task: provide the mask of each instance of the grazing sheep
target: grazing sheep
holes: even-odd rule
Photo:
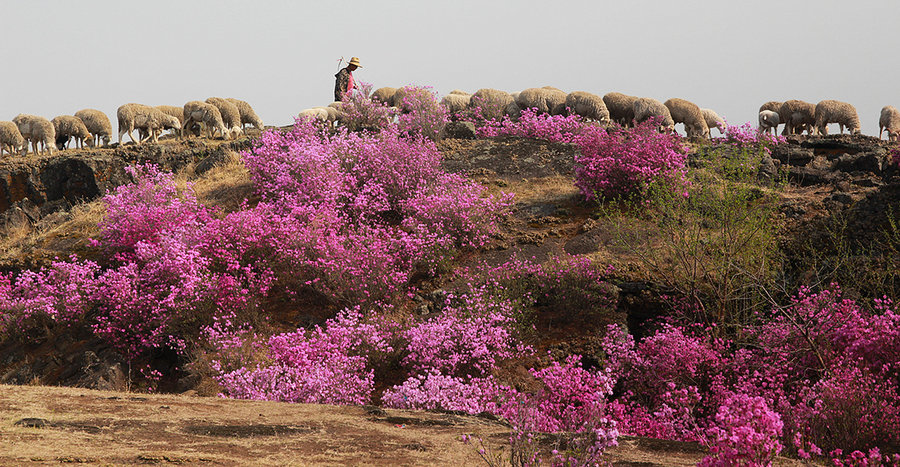
[[[660,117],[659,126],[660,131],[669,132],[674,131],[674,121],[668,108],[662,103],[655,99],[649,98],[637,98],[633,103],[634,122],[641,123],[651,118]]]
[[[702,138],[711,132],[700,109],[696,104],[681,98],[672,98],[667,100],[664,104],[669,110],[674,122],[684,124],[686,135],[690,138]]]
[[[448,111],[452,115],[456,115],[468,108],[472,96],[460,94],[450,94],[443,97],[441,103]]]
[[[19,114],[12,120],[16,125],[21,135],[26,142],[22,147],[21,155],[26,155],[28,150],[27,141],[31,142],[33,154],[38,154],[38,143],[40,143],[40,154],[47,150],[51,156],[54,152],[55,136],[55,130],[53,125],[50,121],[43,117],[25,114]]]
[[[384,87],[376,89],[371,95],[370,98],[371,100],[386,104],[391,105],[393,95],[397,92],[397,88],[391,87]]]
[[[499,120],[507,111],[510,103],[515,103],[514,99],[508,92],[490,88],[483,88],[476,91],[471,97],[469,107],[472,108],[479,107],[481,110],[481,116],[487,119]]]
[[[108,146],[111,138],[112,130],[111,123],[106,114],[101,111],[94,109],[83,109],[74,114],[81,120],[94,139],[94,146],[100,145],[102,140],[103,146]]]
[[[761,133],[768,133],[771,128],[773,135],[777,134],[777,128],[780,123],[780,118],[777,112],[770,110],[763,110],[759,112],[758,119],[759,125],[757,130]]]
[[[759,112],[766,110],[770,111],[779,112],[783,103],[778,101],[769,101],[760,106]]]
[[[233,98],[225,99],[235,105],[238,109],[240,114],[240,118],[242,126],[247,124],[251,125],[258,130],[262,130],[264,127],[262,120],[256,113],[250,104],[245,101]]]
[[[632,126],[632,122],[635,118],[634,109],[634,103],[638,98],[634,96],[627,95],[616,92],[610,92],[603,96],[603,100],[610,114],[611,120],[623,126],[628,127]]]
[[[215,97],[206,98],[206,102],[215,106],[220,112],[223,122],[228,129],[232,137],[237,137],[243,134],[243,126],[241,122],[240,112],[236,105],[223,98]]]
[[[86,126],[79,117],[64,115],[55,117],[51,120],[56,134],[55,142],[58,149],[62,150],[67,148],[69,140],[74,137],[77,148],[82,149],[85,143],[91,146],[93,145],[93,138]]]
[[[159,134],[166,128],[175,128],[180,129],[181,125],[178,119],[164,113],[157,108],[141,104],[130,103],[120,106],[117,110],[117,117],[119,130],[118,137],[119,144],[122,144],[122,136],[127,133],[134,143],[139,144],[148,136],[154,143],[158,142]],[[134,139],[132,131],[137,128],[143,136],[137,140]]]
[[[897,141],[900,137],[900,112],[894,106],[884,106],[881,111],[879,122],[880,131],[879,132],[879,140],[884,131],[887,129],[889,141]]]
[[[338,121],[342,118],[342,112],[336,108],[329,106],[325,107],[321,106],[317,106],[312,109],[321,109],[325,111],[327,116],[326,121],[331,124]]]
[[[321,122],[328,122],[328,113],[325,107],[318,107],[314,108],[305,109],[299,112],[298,118],[302,120],[317,120]]]
[[[594,120],[604,124],[610,123],[610,114],[601,96],[592,93],[581,91],[576,91],[567,95],[565,105],[569,111],[586,119]]]
[[[8,156],[22,151],[25,144],[25,141],[16,124],[10,121],[0,121],[0,157],[2,157],[4,149],[6,149]]]
[[[848,103],[834,100],[823,100],[816,104],[814,113],[815,117],[815,127],[820,135],[828,135],[827,126],[830,123],[838,123],[842,135],[845,125],[851,134],[860,134],[860,122],[856,108],[852,105]]]
[[[724,130],[726,126],[725,120],[721,117],[712,109],[702,108],[701,112],[707,124],[709,130],[706,135],[707,138],[711,138],[711,130],[714,128],[718,129],[720,135],[724,134]]]
[[[802,129],[795,134],[801,133],[803,128],[807,128],[807,134],[811,131],[809,127],[815,124],[815,105],[801,100],[789,100],[784,102],[778,111],[779,115],[779,122],[786,124],[781,135],[787,135],[794,134],[797,129]]]
[[[567,95],[563,91],[553,88],[529,88],[520,92],[516,98],[515,101],[519,108],[524,109],[534,108],[541,113],[557,115],[565,112],[565,108]]]
[[[179,137],[181,136],[182,129],[184,122],[183,107],[174,106],[168,105],[159,105],[154,107],[156,108],[165,114],[173,117],[178,120],[179,124],[179,128],[174,128],[169,125],[164,125],[165,129],[173,130],[174,134]],[[166,123],[172,123],[170,121]]]
[[[212,138],[217,131],[223,138],[228,138],[229,134],[229,130],[225,127],[221,114],[216,106],[205,102],[197,101],[190,101],[183,106],[184,128],[190,129],[194,123],[201,125],[200,134],[202,136],[204,127],[207,131],[208,137]]]

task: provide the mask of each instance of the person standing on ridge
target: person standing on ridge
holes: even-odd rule
[[[352,57],[347,66],[341,69],[335,76],[334,101],[341,101],[344,95],[352,91],[355,87],[352,72],[358,68],[361,68],[358,57]]]

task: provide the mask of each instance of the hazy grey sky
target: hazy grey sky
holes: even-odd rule
[[[390,1],[142,1],[98,0],[89,1],[1,0],[0,55],[3,65],[0,86],[0,121],[24,112],[51,118],[89,107],[105,111],[114,122],[116,107],[129,102],[178,105],[212,96],[235,97],[249,101],[267,124],[289,124],[300,109],[330,103],[339,57],[359,56],[363,68],[353,73],[356,79],[378,86],[429,85],[443,95],[456,87],[471,92],[486,86],[512,91],[551,84],[566,91],[584,90],[600,94],[615,91],[661,99],[679,96],[716,110],[732,123],[755,122],[758,106],[768,100],[844,100],[857,106],[865,133],[876,135],[880,108],[888,104],[900,107],[900,2],[895,0],[665,1]]]

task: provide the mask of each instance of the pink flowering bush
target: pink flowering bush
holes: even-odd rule
[[[413,376],[400,385],[392,387],[383,394],[382,401],[385,406],[403,409],[446,410],[459,411],[471,414],[478,414],[483,412],[498,413],[498,402],[501,398],[501,392],[508,389],[496,383],[492,377],[476,378],[468,378],[444,375],[437,371],[431,371]]]
[[[607,129],[592,127],[590,131],[585,131],[577,140],[579,151],[575,159],[575,184],[588,200],[605,197],[630,196],[642,196],[652,184],[661,183],[667,186],[677,187],[685,185],[686,163],[685,148],[681,145],[678,136],[657,132],[654,122],[646,122],[630,129],[613,126]]]
[[[552,115],[541,113],[534,109],[526,109],[521,112],[521,116],[514,121],[504,116],[502,120],[488,121],[478,128],[477,135],[482,138],[486,137],[509,136],[538,139],[556,143],[576,143],[579,135],[588,127],[578,115]]]
[[[341,108],[342,116],[341,122],[349,129],[355,131],[360,130],[377,131],[392,124],[396,116],[396,111],[387,104],[372,100],[370,96],[372,89],[372,84],[360,82],[355,87],[353,91],[344,95]]]
[[[707,431],[711,441],[710,454],[701,461],[700,466],[752,466],[763,467],[771,465],[772,460],[779,454],[783,446],[779,440],[782,433],[783,424],[778,413],[772,411],[762,397],[753,397],[742,394],[732,394],[719,408],[715,416],[716,425]]]
[[[413,86],[407,86],[401,89],[404,91],[402,101],[397,105],[401,110],[397,124],[401,131],[411,135],[418,135],[436,141],[440,139],[444,128],[449,121],[449,114],[447,110],[440,102],[437,93],[429,87]]]
[[[108,193],[103,199],[106,208],[106,215],[100,226],[102,244],[110,248],[127,250],[134,247],[141,241],[154,243],[162,233],[175,231],[196,232],[210,219],[210,215],[197,199],[190,184],[180,190],[174,180],[173,174],[160,171],[156,165],[127,166],[126,170],[134,179],[136,183],[119,186],[114,193]]]
[[[774,135],[767,132],[761,132],[752,127],[751,123],[747,122],[740,126],[736,126],[725,124],[724,134],[722,138],[712,139],[717,145],[727,145],[739,148],[761,150],[769,154],[771,153],[771,148],[778,144],[784,143],[787,140],[782,136]]]

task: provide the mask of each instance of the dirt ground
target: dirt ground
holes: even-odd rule
[[[192,465],[374,465],[378,466],[429,465],[449,466],[484,465],[474,446],[460,442],[461,434],[472,434],[482,438],[494,449],[501,449],[510,429],[501,422],[473,416],[415,411],[388,410],[372,407],[350,407],[233,400],[182,395],[153,395],[58,387],[0,385],[0,466],[71,464],[99,465],[165,464]],[[705,455],[699,445],[640,438],[623,437],[620,447],[610,450],[607,460],[616,466],[693,466]]]

